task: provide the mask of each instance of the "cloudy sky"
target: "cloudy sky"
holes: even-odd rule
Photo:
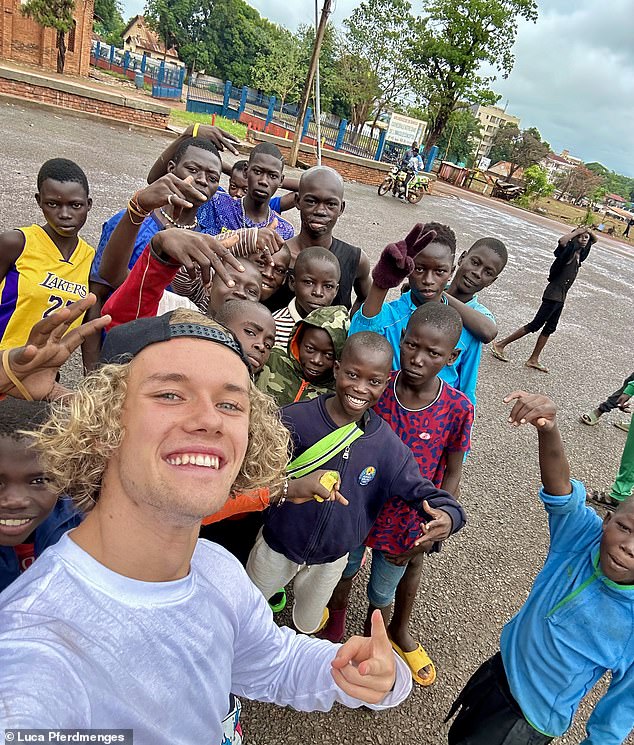
[[[557,153],[565,148],[585,161],[598,161],[615,171],[634,177],[634,0],[539,0],[540,14],[536,24],[526,23],[520,26],[515,48],[516,64],[508,80],[497,80],[493,89],[502,96],[501,105],[509,100],[508,111],[520,117],[522,127],[536,126]],[[314,15],[314,0],[248,0],[265,17],[293,29]],[[335,0],[334,23],[339,26],[361,0]],[[130,14],[141,12],[142,0],[126,0],[126,11]],[[412,0],[413,9],[420,8],[420,2]]]

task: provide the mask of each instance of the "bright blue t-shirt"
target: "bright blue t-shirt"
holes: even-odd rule
[[[364,331],[373,331],[386,337],[393,348],[392,370],[400,370],[400,340],[410,318],[417,307],[412,299],[410,290],[395,300],[384,304],[378,315],[368,319],[363,314],[363,306],[356,312],[351,322],[349,334]],[[482,347],[482,343],[464,327],[456,347],[462,351],[454,364],[446,366],[439,372],[438,377],[467,396],[474,406],[476,405],[476,388]],[[495,320],[490,311],[477,301],[477,295],[465,304],[479,311],[492,320]]]
[[[520,610],[504,627],[500,641],[502,657],[511,692],[531,725],[544,734],[557,737],[567,731],[580,701],[608,669],[613,673],[609,689],[596,706],[587,724],[587,736],[581,745],[621,745],[634,724],[634,585],[619,585],[608,579],[600,569],[599,550],[602,534],[602,519],[585,504],[587,490],[579,481],[572,481],[572,494],[564,496],[551,496],[541,489],[540,496],[547,510],[550,533],[550,547],[544,566],[537,576],[528,597]]]

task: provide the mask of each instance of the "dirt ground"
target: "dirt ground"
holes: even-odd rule
[[[501,627],[521,605],[544,558],[548,543],[546,520],[536,495],[539,482],[534,431],[508,428],[502,396],[518,388],[549,394],[560,407],[559,422],[575,476],[596,487],[608,487],[614,478],[626,436],[611,424],[624,416],[613,412],[592,429],[580,424],[577,417],[613,392],[632,368],[632,348],[634,260],[626,245],[601,240],[591,253],[571,291],[559,329],[546,348],[543,359],[552,371],[547,375],[523,367],[535,338],[526,338],[509,349],[514,362],[504,365],[483,352],[478,391],[478,408],[471,453],[465,466],[461,497],[468,514],[468,526],[426,565],[414,620],[415,631],[437,664],[439,681],[430,689],[415,688],[409,699],[395,710],[378,714],[363,710],[348,711],[338,707],[326,714],[306,714],[262,704],[245,704],[244,722],[246,742],[255,745],[303,745],[307,742],[440,745],[446,741],[443,718],[456,694],[478,664],[497,649]],[[437,220],[451,225],[457,234],[460,252],[481,236],[492,235],[506,241],[510,262],[498,281],[479,298],[495,313],[502,335],[530,321],[539,304],[557,238],[566,231],[553,222],[510,208],[501,210],[486,199],[469,200],[458,190],[442,190],[414,206],[376,195],[376,189],[352,183],[346,187],[347,207],[336,232],[340,237],[365,248],[374,263],[385,244],[404,235],[415,222]],[[41,219],[33,199],[36,172],[45,159],[59,155],[76,159],[88,173],[94,204],[83,236],[96,244],[103,221],[125,205],[127,199],[143,182],[150,165],[169,140],[164,136],[1,102],[0,125],[4,140],[5,164],[0,177],[4,197],[0,205],[3,230]],[[359,632],[366,605],[363,577],[355,587],[349,632]],[[571,731],[558,742],[569,744],[581,742],[594,691],[583,704]],[[76,376],[76,367],[65,372],[66,380]],[[286,213],[297,226],[298,215]]]

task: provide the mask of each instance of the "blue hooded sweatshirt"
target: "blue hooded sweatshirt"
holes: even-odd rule
[[[544,734],[556,737],[567,731],[580,701],[608,669],[613,673],[609,689],[596,706],[587,724],[587,737],[581,745],[620,745],[634,725],[634,587],[614,583],[602,573],[599,563],[599,551],[602,535],[602,519],[585,504],[586,489],[579,481],[572,481],[572,494],[565,496],[552,496],[541,490],[540,495],[549,516],[550,547],[546,561],[521,609],[504,627],[501,637],[501,652],[511,691],[526,718],[533,727]]]
[[[320,467],[338,471],[341,477],[340,491],[350,502],[345,506],[337,502],[309,502],[298,505],[288,502],[268,510],[263,531],[264,540],[274,550],[296,563],[312,565],[330,563],[363,544],[381,509],[390,497],[398,496],[419,510],[422,523],[432,519],[423,509],[423,501],[427,500],[430,506],[447,512],[452,520],[454,533],[467,521],[463,509],[451,495],[437,488],[420,474],[420,469],[411,451],[385,421],[373,412],[369,411],[363,435]],[[282,420],[290,431],[293,443],[293,458],[298,456],[338,427],[327,413],[325,402],[330,393],[311,400],[288,405],[282,409]]]
[[[53,509],[46,519],[34,530],[34,551],[36,560],[45,549],[57,543],[63,534],[76,527],[81,523],[81,515],[76,511],[70,498],[64,496],[59,498]],[[12,583],[20,574],[18,558],[14,548],[10,546],[0,546],[0,592]]]

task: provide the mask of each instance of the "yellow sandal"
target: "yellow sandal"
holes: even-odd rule
[[[428,654],[420,643],[415,651],[405,652],[394,642],[390,640],[391,645],[396,653],[404,660],[410,669],[414,680],[422,686],[426,687],[432,685],[436,679],[436,669]],[[430,672],[425,677],[419,676],[418,671],[428,666],[432,667]]]

